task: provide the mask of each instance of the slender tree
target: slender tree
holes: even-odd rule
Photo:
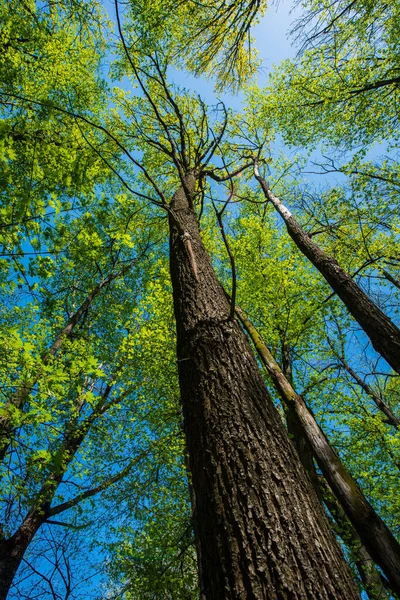
[[[255,177],[259,182],[265,196],[273,205],[284,221],[289,234],[298,247],[320,272],[345,304],[352,316],[356,319],[370,339],[376,351],[380,353],[394,370],[400,373],[400,331],[397,327],[363,291],[354,281],[339,265],[336,260],[323,251],[300,226],[296,220],[280,199],[272,193],[265,178],[261,176],[257,164],[255,170]]]
[[[243,325],[251,337],[259,355],[283,401],[288,405],[289,409],[293,408],[301,428],[305,435],[313,454],[329,485],[332,489],[370,555],[380,565],[394,590],[399,594],[400,588],[400,582],[398,578],[400,559],[400,546],[396,540],[365,498],[357,484],[343,466],[339,458],[332,449],[301,396],[297,394],[255,328],[240,308],[236,306],[236,311]]]

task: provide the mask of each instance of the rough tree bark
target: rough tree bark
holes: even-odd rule
[[[300,226],[290,212],[284,205],[271,191],[265,179],[261,176],[255,166],[255,176],[261,186],[265,196],[273,205],[284,221],[289,234],[299,249],[319,271],[330,285],[365,332],[370,339],[374,348],[388,363],[394,370],[400,373],[400,331],[392,321],[381,311],[332,257],[327,254],[312,241],[310,237]]]
[[[283,373],[275,359],[255,328],[241,309],[237,305],[236,312],[244,327],[248,332],[262,361],[266,368],[276,389],[285,404],[293,407],[297,417],[298,425],[302,428],[314,456],[327,482],[332,490],[373,560],[381,567],[395,593],[400,594],[400,545],[366,499],[356,482],[348,472],[333,449],[300,395],[294,389]]]
[[[177,357],[186,439],[196,503],[196,518],[200,552],[202,597],[208,600],[262,600],[359,598],[351,574],[315,495],[270,398],[246,337],[237,322],[229,318],[230,307],[200,237],[196,215],[189,196],[194,193],[195,179],[190,173],[172,199],[170,217],[170,264],[177,329]]]

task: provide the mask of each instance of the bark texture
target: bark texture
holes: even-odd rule
[[[362,290],[353,280],[339,265],[336,260],[324,252],[299,225],[296,220],[277,197],[272,194],[265,179],[256,173],[256,177],[260,184],[267,199],[270,200],[284,220],[288,233],[300,250],[320,272],[339,297],[370,339],[374,348],[388,363],[396,372],[400,373],[400,331],[397,327]]]
[[[237,322],[229,318],[230,306],[212,268],[211,261],[200,239],[196,214],[181,187],[171,202],[170,229],[170,263],[177,328],[177,354],[185,433],[196,503],[197,534],[199,538],[202,594],[206,600],[220,600],[351,599],[358,597],[349,569],[329,527],[325,516],[298,459],[265,386],[246,337]],[[187,175],[184,188],[193,192],[195,181],[193,176]],[[191,253],[187,248],[187,239],[191,245]]]

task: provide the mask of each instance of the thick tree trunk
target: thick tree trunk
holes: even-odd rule
[[[345,599],[358,598],[350,572],[331,531],[321,508],[270,398],[246,337],[237,323],[229,319],[230,307],[200,238],[196,214],[181,187],[172,199],[170,221],[170,261],[177,329],[177,355],[185,431],[196,504],[197,531],[199,539],[203,597],[209,600],[224,600]],[[188,175],[185,188],[194,191],[195,177]]]
[[[258,353],[270,376],[275,387],[285,404],[294,408],[300,425],[303,429],[316,460],[327,482],[333,491],[371,557],[382,569],[395,593],[400,594],[400,545],[366,499],[355,481],[347,471],[334,451],[311,413],[308,409],[302,397],[295,391],[282,372],[278,364],[256,330],[241,309],[237,306],[236,311],[243,325],[251,337]]]
[[[344,303],[351,314],[356,320],[370,339],[374,348],[388,363],[394,370],[400,373],[400,331],[392,321],[381,311],[342,268],[338,264],[334,259],[323,251],[313,242],[308,234],[303,230],[289,211],[277,197],[271,192],[265,179],[260,176],[256,167],[256,178],[259,182],[267,199],[271,201],[278,213],[282,216],[289,234],[299,249],[312,263],[319,271]]]

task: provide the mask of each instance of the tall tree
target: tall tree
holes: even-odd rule
[[[243,51],[248,32],[264,4],[250,1],[241,3],[205,3],[200,12],[196,3],[155,4],[154,10],[133,2],[125,38],[116,2],[119,39],[113,76],[128,76],[138,93],[117,89],[106,112],[97,102],[95,86],[72,93],[68,87],[74,75],[73,65],[61,92],[54,77],[40,83],[43,93],[33,98],[26,78],[18,90],[8,82],[2,97],[22,114],[44,117],[48,127],[45,138],[55,153],[73,137],[78,157],[46,185],[44,157],[30,179],[38,184],[34,210],[18,221],[12,253],[29,239],[24,222],[46,220],[46,243],[34,238],[33,249],[66,251],[66,263],[50,260],[49,284],[38,300],[42,319],[26,318],[24,333],[31,324],[42,332],[40,353],[26,346],[22,371],[20,349],[27,338],[18,336],[12,351],[17,363],[12,373],[12,391],[22,382],[23,399],[6,406],[8,466],[18,477],[27,476],[29,482],[16,513],[8,524],[6,548],[29,529],[18,560],[39,526],[88,499],[106,491],[129,468],[133,496],[147,501],[145,480],[160,481],[160,463],[173,472],[182,449],[166,450],[177,429],[176,390],[165,383],[166,357],[161,358],[169,327],[157,328],[157,319],[171,311],[153,279],[160,276],[163,285],[172,286],[177,330],[177,366],[192,482],[193,513],[203,597],[358,597],[351,576],[265,385],[245,336],[234,317],[235,300],[229,303],[211,264],[209,229],[200,234],[200,216],[207,227],[214,209],[232,270],[233,298],[237,283],[235,262],[223,221],[235,199],[234,178],[251,165],[260,144],[244,142],[220,103],[213,123],[202,100],[166,84],[167,65],[183,63],[176,51],[184,46],[186,66],[222,76],[227,65],[231,66],[227,84],[247,77],[253,66]],[[47,215],[38,199],[57,187],[58,197],[82,198],[73,219]],[[47,277],[42,255],[33,260],[27,281],[24,259],[17,264],[19,284],[33,295],[35,279]],[[47,25],[58,14],[55,32],[60,31],[73,3],[63,2],[45,12]],[[155,468],[134,469],[135,459],[159,444],[164,458],[153,456]],[[7,128],[6,147],[17,142],[23,165],[27,127],[24,120],[16,138]],[[153,268],[136,269],[131,277],[124,269],[144,251]],[[80,466],[91,464],[107,472],[106,478],[91,472],[84,487],[79,480]],[[31,440],[46,440],[45,449],[34,455],[22,442],[32,430]],[[78,11],[78,39],[94,34],[82,17],[92,14]],[[171,284],[160,265],[165,254],[168,221]],[[219,208],[215,182],[226,183],[230,192]],[[51,405],[51,421],[58,434],[46,435],[45,402]],[[90,74],[100,65],[89,62],[90,50],[81,57]],[[114,444],[122,470],[107,460]],[[64,293],[54,301],[51,283],[57,283]],[[131,510],[136,500],[127,501],[122,492],[122,506]],[[34,143],[44,140],[41,130],[35,129]],[[19,205],[32,201],[29,182],[27,194]],[[31,427],[40,406],[38,428]],[[177,25],[175,37],[170,35],[171,21]],[[77,3],[79,9],[90,9],[91,3]],[[7,149],[4,157],[8,163],[14,158]],[[217,270],[224,274],[217,251]],[[140,242],[145,231],[150,246]],[[79,484],[76,496],[68,486]],[[15,484],[16,498],[23,487]],[[108,427],[114,439],[103,434]],[[57,326],[47,326],[55,316]],[[31,311],[21,303],[25,316]],[[118,183],[109,185],[108,175]]]
[[[210,128],[204,106],[188,95],[179,97],[165,82],[165,68],[156,57],[149,57],[147,67],[135,64],[123,35],[120,19],[117,13],[120,34],[127,61],[141,88],[144,98],[124,102],[125,113],[136,115],[136,134],[143,153],[141,169],[157,196],[157,202],[169,215],[170,237],[170,265],[177,332],[177,356],[184,424],[195,503],[195,531],[198,542],[201,592],[205,598],[238,597],[283,597],[290,594],[328,597],[337,592],[339,582],[335,570],[343,561],[325,527],[324,517],[303,473],[296,478],[297,460],[259,372],[244,334],[231,315],[231,308],[218,281],[200,236],[195,204],[199,182],[214,171],[206,169],[221,140],[227,124],[226,117],[215,133]],[[327,577],[320,578],[315,571],[312,580],[301,576],[295,565],[315,565],[315,561],[324,563],[324,569],[334,569]],[[161,156],[166,165],[175,167],[178,187],[169,203],[162,187],[162,173],[170,189],[171,171],[159,163]],[[297,513],[304,503],[312,520],[303,533],[298,528]],[[319,552],[316,540],[320,535],[329,545],[329,561],[325,562]],[[344,595],[354,596],[355,592],[348,578],[342,578]],[[161,152],[155,167],[154,147]],[[279,514],[290,506],[283,522]],[[296,536],[287,535],[292,528],[296,528]],[[249,528],[248,514],[253,524]],[[309,545],[310,535],[315,541]],[[269,458],[274,455],[274,466]],[[273,539],[279,539],[276,548]]]
[[[298,57],[284,62],[271,76],[267,89],[263,92],[254,88],[250,96],[250,105],[268,129],[276,129],[288,144],[314,150],[321,144],[323,148],[323,158],[314,160],[313,171],[321,174],[340,173],[343,178],[334,184],[330,200],[319,212],[326,216],[324,225],[325,237],[340,235],[340,227],[335,226],[344,203],[348,202],[345,219],[354,226],[346,234],[355,241],[340,240],[343,247],[347,242],[354,254],[364,253],[372,265],[379,265],[380,275],[390,282],[393,277],[386,267],[398,270],[397,251],[398,162],[395,148],[398,137],[396,106],[398,90],[397,15],[399,8],[395,2],[387,12],[379,2],[372,6],[367,2],[335,2],[331,4],[316,1],[305,4],[305,13],[299,20],[295,30],[302,45]],[[395,311],[385,317],[379,306],[375,309],[362,290],[356,301],[357,289],[349,277],[326,252],[319,252],[316,244],[288,211],[281,212],[264,177],[263,188],[284,219],[289,232],[299,247],[327,279],[370,338],[375,348],[398,373],[399,336]],[[312,212],[315,206],[309,209],[307,227],[321,234],[321,228],[317,226],[317,216]],[[384,242],[377,253],[376,232],[384,230]],[[387,339],[392,348],[384,348]],[[376,332],[371,322],[376,319]],[[376,203],[376,193],[382,198]],[[360,232],[354,236],[354,227]]]
[[[318,246],[300,226],[286,206],[271,191],[265,178],[261,176],[257,165],[255,165],[255,177],[259,182],[265,196],[273,205],[284,221],[290,236],[303,253],[321,273],[343,301],[350,312],[368,335],[374,347],[386,360],[394,370],[400,373],[400,330],[374,303],[353,280],[349,274],[344,271],[334,259],[322,250]]]

